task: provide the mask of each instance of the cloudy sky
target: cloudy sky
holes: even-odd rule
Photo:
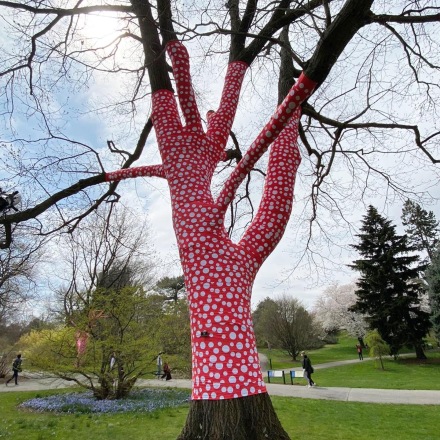
[[[330,189],[340,211],[324,197],[310,236],[310,189],[313,182],[313,166],[304,153],[296,187],[296,200],[292,217],[282,241],[263,266],[256,280],[253,297],[253,305],[267,296],[272,297],[281,294],[293,295],[311,309],[317,296],[332,282],[348,283],[356,276],[347,266],[356,256],[348,246],[356,241],[355,235],[368,204],[376,206],[380,213],[390,218],[398,227],[398,232],[403,232],[400,219],[404,197],[390,190],[381,179],[375,179],[364,171],[355,176],[349,172],[346,163],[335,161],[326,189]],[[49,108],[62,122],[64,133],[90,145],[100,153],[107,172],[117,167],[106,150],[106,140],[112,140],[122,149],[132,150],[143,123],[150,113],[149,98],[138,107],[135,116],[126,117],[122,111],[111,114],[105,111],[105,103],[118,95],[124,97],[127,89],[125,81],[105,74],[96,74],[87,88],[67,91],[62,85],[52,91]],[[121,183],[118,190],[124,204],[135,207],[148,217],[156,250],[162,265],[162,275],[176,275],[180,274],[177,250],[171,222],[170,200],[166,183],[158,179],[140,179],[136,181]],[[399,138],[399,134],[380,140],[370,156],[372,164],[394,176],[411,191],[425,199],[424,209],[432,210],[439,219],[440,211],[438,180],[439,172],[423,158],[404,152],[399,155],[379,154],[381,145],[390,144],[397,150],[411,144],[411,140]],[[243,150],[250,144],[276,107],[276,88],[270,68],[258,59],[247,73],[240,103],[233,129]],[[336,66],[326,83],[320,88],[316,103],[325,103],[327,115],[343,120],[360,111],[356,107],[358,96],[353,92],[364,83],[351,84],[364,72],[354,61],[366,59],[375,39],[369,34],[360,45],[358,40],[351,67],[357,76]],[[418,100],[416,89],[399,90],[399,81],[390,81],[385,86],[394,91],[390,98],[382,100],[378,109],[371,103],[372,116],[391,114],[412,124],[421,123],[426,134],[439,129],[439,118]],[[189,49],[193,59],[192,74],[201,114],[218,105],[226,64],[225,59],[211,58],[205,59],[200,56],[198,42],[194,41]],[[84,39],[78,44],[92,44],[93,35],[97,35],[101,45],[111,40],[119,26],[115,20],[103,18],[102,14],[89,16],[83,30]],[[18,113],[12,120],[3,114],[1,132],[1,140],[8,138],[11,125],[23,138],[32,136],[39,126],[23,112],[21,119]],[[377,59],[386,58],[387,72],[380,71],[380,75],[396,75],[403,57],[390,46]],[[138,165],[153,164],[161,161],[152,135]],[[360,148],[367,148],[372,139],[363,138],[361,133],[355,132],[346,142]],[[263,179],[256,172],[253,178],[253,200],[256,207],[262,188]],[[6,27],[0,30],[0,48],[6,48],[9,43]],[[121,51],[124,65],[139,61],[129,59],[135,52]],[[326,96],[343,96],[348,101],[325,101]],[[216,188],[226,178],[227,172],[216,178]],[[237,231],[236,239],[249,218],[245,218]],[[391,108],[400,94],[402,104]],[[369,181],[367,190],[357,183]],[[3,95],[1,104],[5,109],[7,96]],[[24,91],[20,99],[29,99]],[[375,66],[371,63],[368,67],[372,72]],[[375,133],[377,140],[384,134]],[[386,93],[381,89],[378,96]],[[267,159],[263,157],[262,168]]]

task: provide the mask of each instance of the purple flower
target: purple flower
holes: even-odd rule
[[[96,400],[91,391],[65,394],[58,394],[45,397],[39,397],[23,402],[20,407],[31,409],[40,412],[75,413],[106,413],[129,412],[151,412],[158,409],[178,406],[189,401],[190,395],[189,391],[177,390],[147,389],[133,391],[126,399],[110,400]]]

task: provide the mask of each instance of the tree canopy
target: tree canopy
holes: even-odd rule
[[[314,321],[313,317],[298,300],[287,295],[283,295],[273,300],[269,298],[267,298],[259,303],[253,315],[257,343],[261,346],[267,346],[270,348],[280,348],[295,361],[301,351],[318,347],[323,343],[319,340],[320,330],[320,326]]]
[[[418,204],[410,200],[406,200],[403,207],[402,214],[402,221],[410,243],[419,251],[426,252],[426,253],[431,261],[438,241],[439,229],[439,223],[436,219],[434,213],[431,211],[427,211]]]
[[[155,3],[91,0],[80,4],[66,0],[58,5],[43,1],[1,1],[2,29],[0,68],[1,112],[0,137],[2,148],[1,176],[4,188],[19,188],[23,197],[23,209],[0,218],[4,228],[3,246],[10,246],[13,224],[26,223],[43,234],[73,229],[99,204],[125,195],[120,183],[104,183],[103,171],[152,162],[156,160],[149,116],[151,91],[172,86],[163,50],[164,43],[176,37],[186,42],[195,61],[196,89],[204,111],[214,107],[219,93],[212,85],[220,80],[228,61],[239,60],[256,64],[247,78],[230,148],[234,153],[229,156],[238,158],[260,123],[259,115],[266,119],[277,101],[277,91],[271,86],[279,76],[279,95],[283,97],[301,70],[320,85],[303,109],[304,116],[300,131],[304,159],[300,172],[300,199],[304,206],[300,235],[309,235],[308,221],[312,219],[312,236],[303,245],[316,253],[309,255],[310,263],[318,263],[323,241],[317,238],[331,229],[337,234],[339,225],[350,230],[352,205],[379,192],[391,199],[407,194],[433,196],[419,183],[438,173],[437,131],[434,116],[439,89],[438,34],[439,8],[431,2],[409,2],[347,1],[213,2],[207,7],[198,3],[177,4],[164,0]],[[241,190],[232,208],[231,222],[246,225],[257,201],[248,182]],[[264,160],[251,178],[258,186]],[[288,56],[280,56],[280,47],[287,49]],[[409,172],[400,173],[401,167],[408,167]]]

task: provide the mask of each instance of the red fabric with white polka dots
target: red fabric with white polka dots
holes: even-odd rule
[[[119,170],[112,172],[106,173],[105,178],[106,181],[117,181],[129,178],[144,177],[158,177],[165,178],[165,176],[162,165],[151,165],[147,166],[128,168]]]
[[[219,110],[209,119],[207,134],[203,132],[190,78],[188,53],[181,43],[174,41],[166,46],[172,62],[179,101],[186,124],[182,125],[173,93],[167,90],[160,90],[153,95],[153,120],[163,164],[163,171],[168,181],[172,200],[173,222],[178,244],[188,295],[191,322],[193,391],[191,398],[216,400],[242,397],[266,392],[258,357],[252,324],[250,302],[253,283],[259,268],[281,238],[290,215],[296,171],[300,161],[297,141],[301,102],[312,92],[314,83],[302,76],[231,175],[218,199],[214,201],[210,188],[213,173],[219,161],[224,158],[224,150],[238,102],[241,84],[247,67],[243,62],[234,62],[229,65]],[[264,192],[257,215],[239,243],[232,243],[224,227],[224,217],[227,208],[242,180],[272,142]]]

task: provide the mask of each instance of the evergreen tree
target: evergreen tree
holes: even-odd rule
[[[429,287],[428,292],[430,301],[431,311],[431,320],[435,334],[437,339],[440,340],[440,247],[437,247],[434,252],[431,264],[426,272],[426,278]]]
[[[158,293],[164,296],[165,300],[169,301],[173,300],[176,304],[179,299],[179,295],[185,295],[185,286],[184,279],[183,275],[179,275],[181,276],[169,277],[165,276],[159,280],[156,284],[156,290],[158,290]]]
[[[367,314],[367,321],[372,329],[377,329],[383,339],[390,347],[392,354],[396,355],[402,346],[410,346],[414,347],[418,359],[426,359],[422,346],[423,339],[430,327],[429,314],[421,310],[420,303],[421,286],[417,281],[419,275],[418,256],[408,254],[415,249],[409,245],[407,236],[396,235],[395,226],[388,220],[380,215],[374,207],[370,206],[362,224],[359,244],[351,245],[358,251],[362,258],[355,261],[351,266],[361,273],[356,294],[358,298],[352,310]]]
[[[435,247],[438,241],[439,223],[436,219],[432,211],[428,212],[418,204],[408,199],[403,206],[402,215],[402,221],[410,244],[414,246],[417,251],[426,251],[429,257],[429,260],[432,260]]]

